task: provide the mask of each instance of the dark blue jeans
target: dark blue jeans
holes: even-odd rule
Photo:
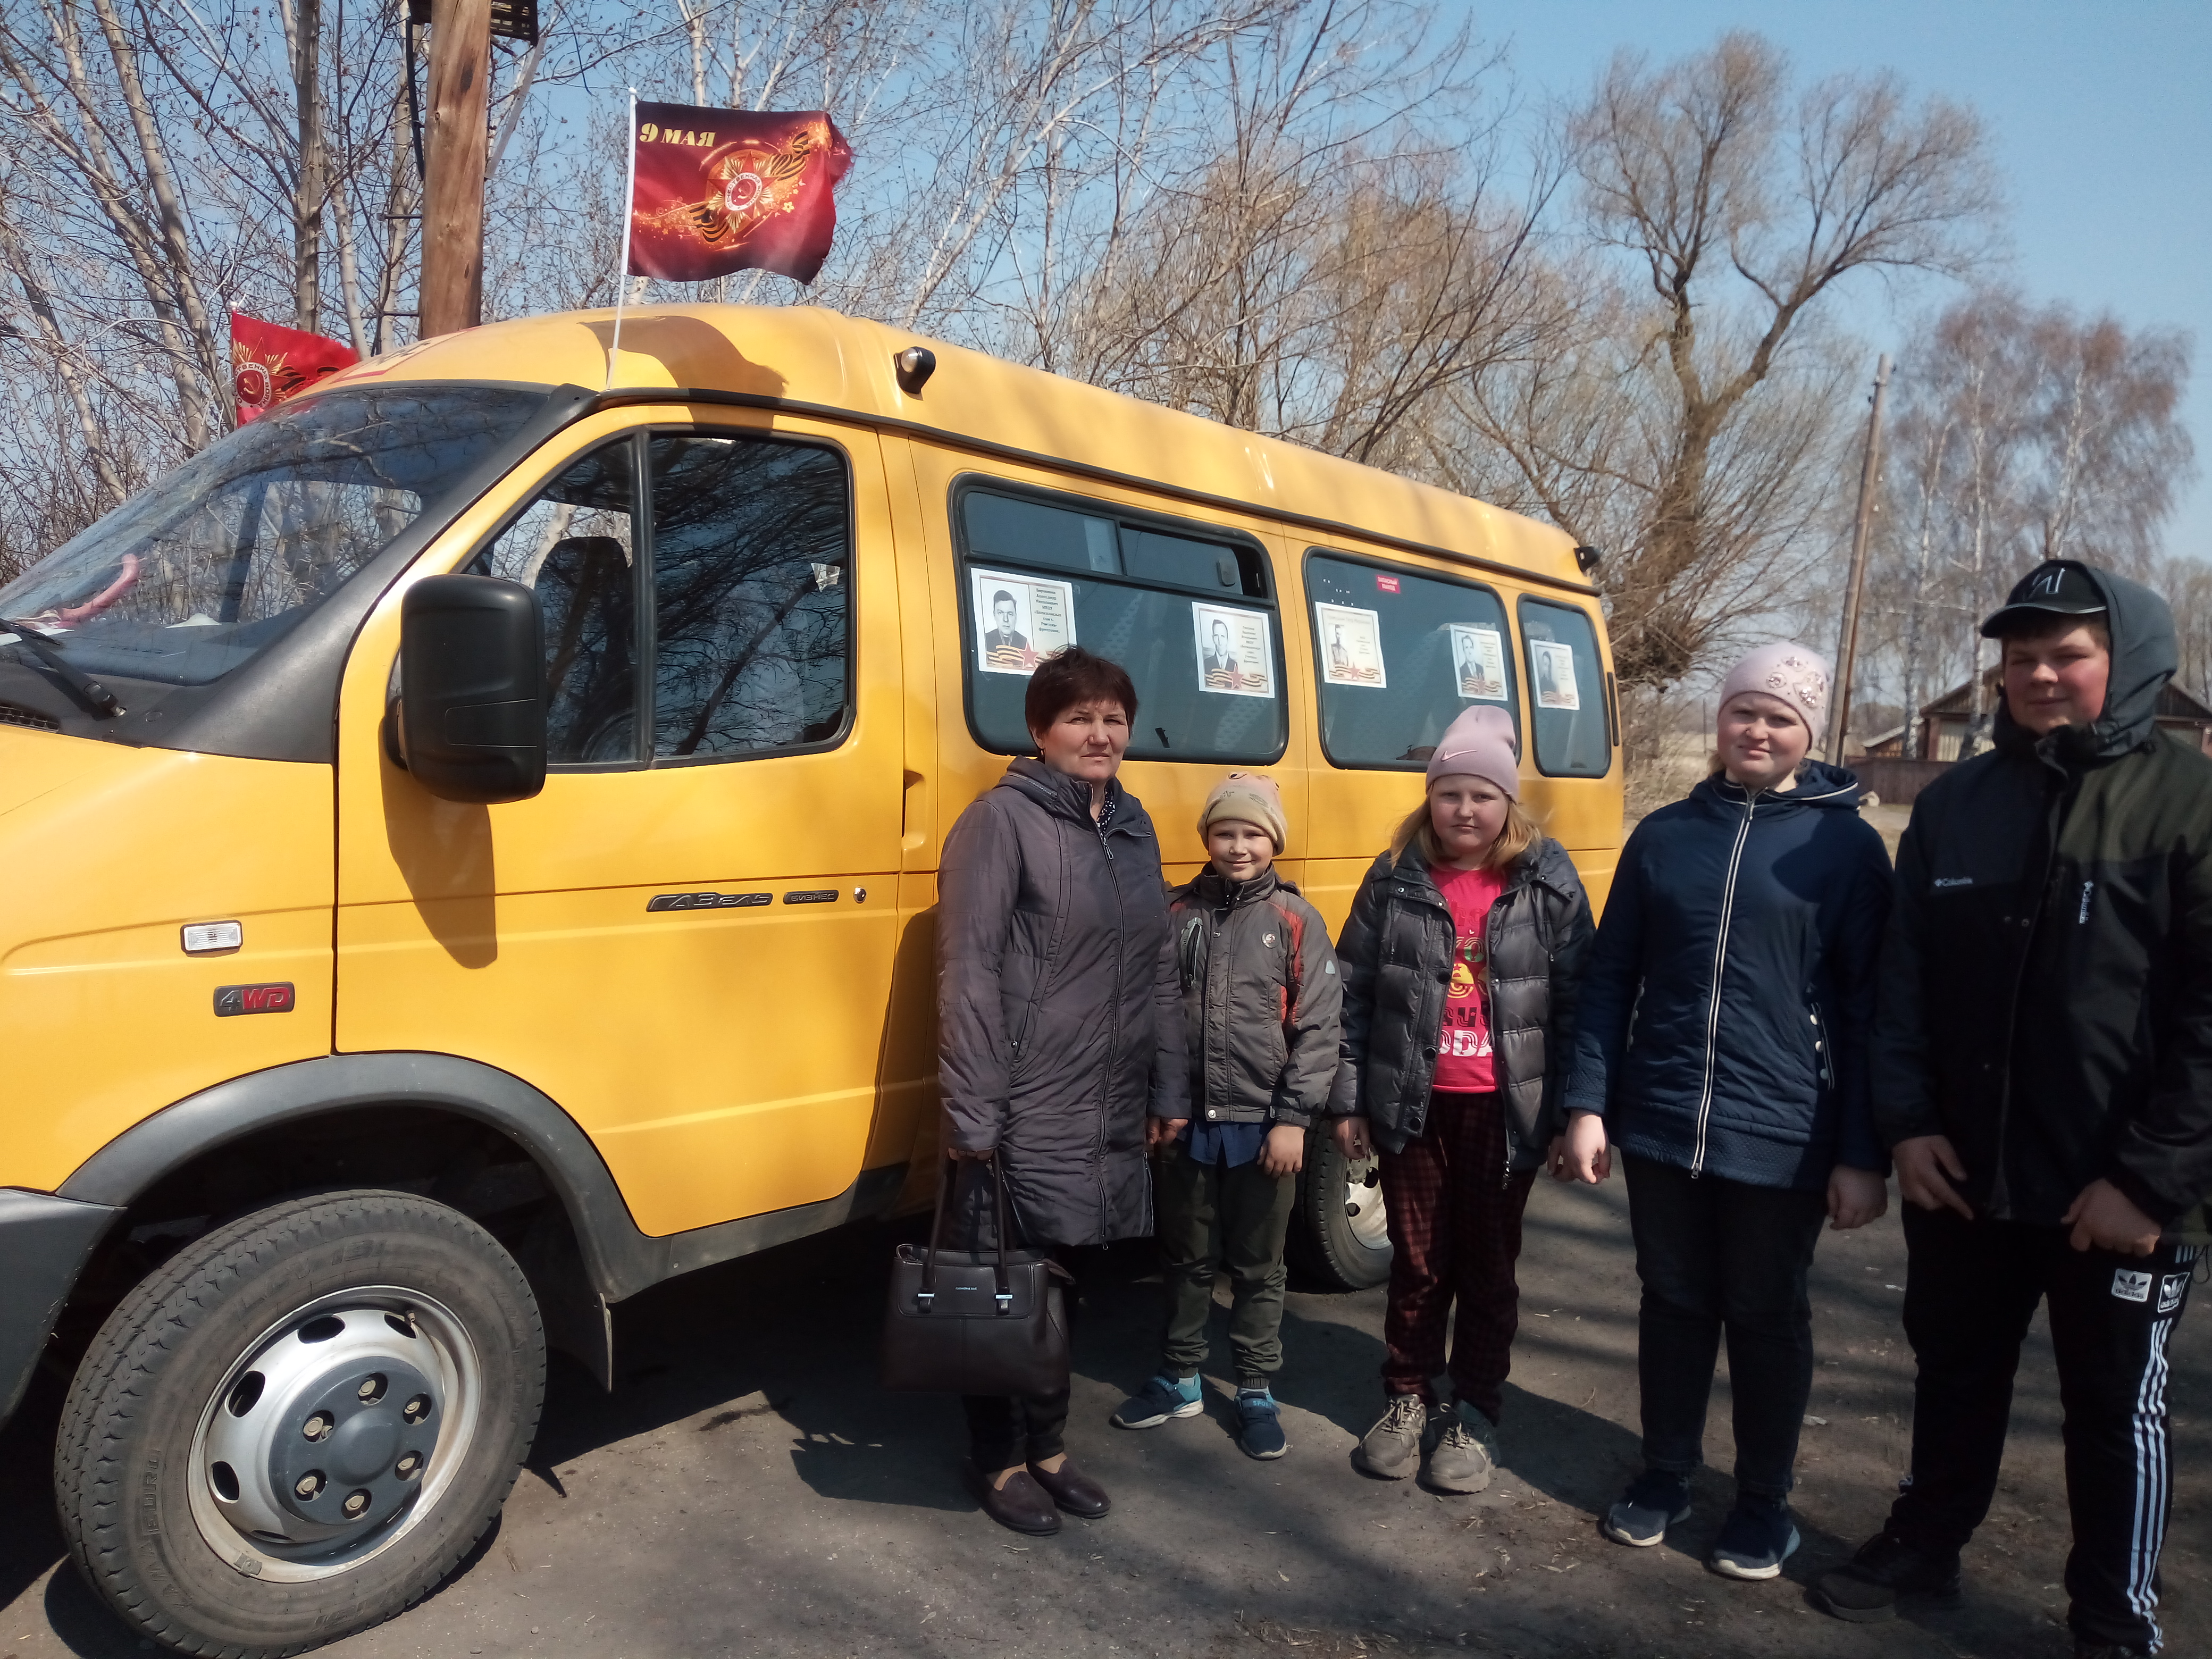
[[[1653,1469],[1687,1474],[1699,1465],[1707,1410],[1721,1340],[1726,1335],[1733,1397],[1737,1485],[1741,1492],[1780,1498],[1792,1488],[1795,1458],[1814,1366],[1807,1277],[1826,1208],[1826,1194],[1753,1186],[1623,1154],[1642,1297],[1639,1318],[1639,1372],[1644,1458]]]

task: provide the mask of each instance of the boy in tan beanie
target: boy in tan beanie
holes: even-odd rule
[[[1139,1430],[1200,1413],[1214,1276],[1224,1264],[1233,1281],[1230,1342],[1237,1370],[1238,1443],[1250,1456],[1272,1459],[1287,1449],[1269,1379],[1281,1364],[1279,1328],[1286,1275],[1282,1255],[1310,1122],[1324,1111],[1337,1066],[1341,988],[1324,921],[1273,867],[1285,840],[1285,818],[1276,784],[1261,774],[1231,773],[1210,794],[1198,823],[1211,866],[1169,901],[1185,998],[1193,1097],[1190,1124],[1167,1155],[1156,1185],[1156,1225],[1168,1298],[1161,1372],[1113,1414],[1115,1425]]]

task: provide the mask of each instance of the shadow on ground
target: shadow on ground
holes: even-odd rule
[[[1450,1500],[1355,1473],[1348,1454],[1379,1409],[1381,1295],[1291,1294],[1279,1388],[1292,1451],[1273,1463],[1241,1455],[1218,1374],[1204,1416],[1139,1434],[1110,1430],[1105,1416],[1156,1362],[1159,1292],[1145,1246],[1109,1250],[1084,1264],[1071,1450],[1116,1497],[1115,1514],[1041,1540],[993,1528],[958,1489],[961,1416],[952,1400],[885,1395],[874,1383],[877,1331],[891,1245],[915,1230],[869,1228],[803,1242],[659,1287],[617,1310],[620,1385],[610,1396],[565,1363],[555,1367],[539,1441],[500,1528],[435,1597],[331,1650],[357,1659],[408,1654],[817,1655],[1004,1652],[1329,1655],[1436,1647],[1534,1656],[1992,1656],[2064,1659],[2060,1577],[2066,1528],[2047,1346],[2030,1346],[2003,1489],[1970,1561],[1967,1601],[1923,1622],[1850,1627],[1808,1611],[1802,1586],[1878,1526],[1907,1454],[1911,1368],[1896,1323],[1904,1259],[1895,1220],[1823,1241],[1815,1274],[1821,1365],[1801,1458],[1802,1551],[1779,1583],[1744,1586],[1712,1577],[1700,1563],[1730,1496],[1726,1374],[1716,1388],[1698,1514],[1661,1550],[1628,1552],[1602,1542],[1594,1521],[1637,1467],[1634,1284],[1618,1185],[1594,1194],[1541,1188],[1531,1206],[1523,1266],[1523,1324],[1504,1416],[1505,1472],[1488,1493]],[[138,1650],[64,1565],[44,1483],[59,1387],[49,1378],[0,1440],[0,1601],[6,1654],[110,1656]],[[2176,1338],[2179,1493],[2165,1609],[2172,1651],[2212,1651],[2203,1579],[2205,1427],[2193,1411],[2212,1375],[2201,1322]]]

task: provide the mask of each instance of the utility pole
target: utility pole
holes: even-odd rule
[[[483,195],[486,169],[491,0],[433,0],[420,295],[420,335],[425,338],[474,326],[482,321]]]
[[[295,327],[307,332],[319,332],[319,266],[326,172],[319,117],[319,70],[321,0],[299,0],[295,70],[300,159],[295,199]]]
[[[1863,457],[1850,559],[1836,665],[1836,695],[1827,747],[1827,760],[1838,763],[1843,759],[1850,716],[1862,593],[1881,467],[1881,425],[1892,360],[1885,353],[1879,357]]]

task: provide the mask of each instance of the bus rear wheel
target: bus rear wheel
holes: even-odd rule
[[[1303,1275],[1327,1289],[1350,1291],[1370,1289],[1388,1279],[1392,1255],[1377,1160],[1372,1156],[1355,1163],[1346,1158],[1324,1121],[1310,1129],[1291,1234],[1296,1264]]]
[[[526,1279],[498,1241],[457,1211],[404,1193],[360,1189],[287,1200],[216,1229],[181,1251],[131,1292],[105,1323],[76,1373],[63,1415],[55,1458],[58,1505],[70,1553],[88,1583],[139,1636],[220,1659],[277,1659],[392,1617],[437,1585],[497,1516],[527,1451],[542,1405],[545,1364],[542,1324]]]

